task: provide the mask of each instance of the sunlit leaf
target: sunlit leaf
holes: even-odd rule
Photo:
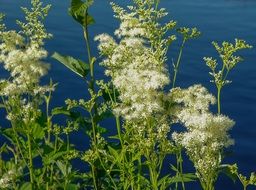
[[[88,73],[89,73],[90,69],[89,65],[86,63],[78,59],[76,59],[70,56],[65,56],[58,54],[60,53],[55,52],[52,56],[52,57],[60,62],[70,69],[72,71],[82,77],[85,78]]]
[[[74,19],[75,20],[79,23],[84,27],[88,27],[87,26],[92,24],[95,23],[93,17],[88,14],[88,8],[93,4],[93,0],[86,0],[85,2],[81,0],[72,0],[71,3],[70,10],[69,8],[69,13]]]

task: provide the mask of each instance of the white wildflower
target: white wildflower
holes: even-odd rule
[[[174,102],[181,104],[181,108],[176,114],[177,120],[186,127],[186,131],[181,133],[176,133],[176,132],[172,134],[173,139],[176,143],[181,145],[185,148],[187,153],[189,157],[193,162],[197,172],[196,172],[202,183],[207,183],[207,178],[210,177],[215,180],[217,170],[222,160],[222,153],[223,149],[228,147],[234,143],[232,139],[229,138],[228,131],[234,126],[234,121],[225,116],[221,115],[214,115],[209,112],[209,105],[215,102],[215,98],[210,94],[209,94],[205,88],[199,85],[196,85],[184,90],[177,88],[172,90],[172,94]]]
[[[133,120],[147,118],[156,113],[163,111],[163,107],[161,99],[161,93],[158,92],[163,89],[163,87],[169,83],[169,79],[164,64],[166,50],[164,47],[160,47],[156,50],[152,47],[148,47],[146,38],[151,35],[149,30],[146,29],[147,19],[142,19],[138,12],[134,10],[129,13],[115,4],[112,4],[114,10],[121,23],[119,28],[115,31],[115,35],[121,40],[117,43],[113,38],[106,34],[101,34],[94,39],[100,42],[98,47],[102,55],[107,56],[101,63],[106,69],[105,74],[111,77],[114,86],[120,93],[119,99],[121,102],[115,109],[116,114],[121,115],[127,120]],[[153,14],[151,9],[146,11],[149,15]]]
[[[0,189],[4,189],[11,188],[13,180],[16,178],[17,172],[15,169],[11,169],[0,178]]]

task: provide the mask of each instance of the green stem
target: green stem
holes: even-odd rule
[[[177,169],[176,173],[176,177],[180,176],[179,175],[179,170],[178,172],[179,166],[179,161],[178,154],[176,154],[176,171]],[[178,190],[178,182],[175,182],[175,190]]]
[[[179,155],[179,169],[180,171],[179,172],[181,177],[182,189],[183,190],[185,190],[185,186],[183,178],[182,174],[183,176],[183,166],[182,161],[183,163],[182,157],[181,150],[180,148]]]
[[[66,160],[65,163],[65,173],[66,173],[64,185],[64,190],[67,190],[67,187],[69,183],[69,179],[68,164],[68,160]],[[70,138],[68,134],[66,135],[67,147],[67,153],[70,149]]]
[[[118,135],[121,145],[121,147],[123,147],[123,143],[121,133],[120,119],[120,117],[118,116],[115,117],[116,121],[116,124]]]
[[[175,66],[174,64],[174,75],[172,85],[173,83],[172,88],[176,87],[175,86],[176,80],[179,67],[183,51],[186,40],[185,38],[184,38],[180,49],[178,58],[176,64]]]
[[[138,160],[138,184],[137,182],[138,186],[138,188],[137,186],[138,190],[142,189],[140,187],[141,181],[140,183],[141,179],[142,169],[141,156]]]
[[[220,99],[221,91],[221,87],[217,87],[217,92],[218,90],[217,94],[217,98],[218,110],[218,114],[222,113],[221,112],[221,106]]]
[[[92,136],[93,143],[97,150],[97,145],[96,130],[96,126],[95,125],[93,116],[91,112],[90,111],[90,115],[92,123],[92,127],[93,137]]]
[[[89,164],[91,165],[92,174],[94,187],[95,189],[96,190],[98,189],[96,179],[97,178],[96,175],[96,170],[93,164]]]
[[[182,151],[181,147],[177,147],[179,148],[177,155],[176,153],[176,158],[177,170],[176,175],[177,177],[181,177],[182,190],[185,190],[185,184],[183,178],[183,166],[182,161],[183,163],[182,156]],[[176,182],[175,185],[176,190],[178,189],[178,182]]]
[[[88,60],[90,67],[90,75],[91,79],[89,83],[89,87],[94,93],[94,62],[92,60],[91,54],[91,50],[89,42],[89,38],[88,27],[84,27],[84,35],[86,46],[88,58]]]
[[[52,91],[50,91],[48,96],[45,96],[46,107],[46,111],[47,125],[47,143],[50,143],[51,127],[51,118],[49,112],[49,107],[52,94]],[[50,84],[51,88],[53,86],[52,84],[52,80],[50,80]]]
[[[34,189],[34,179],[33,174],[34,176],[33,166],[33,162],[32,151],[31,142],[31,138],[30,134],[27,134],[28,145],[29,157],[29,167],[30,181],[32,188],[32,190]]]
[[[96,149],[99,159],[100,163],[102,167],[105,171],[108,176],[109,176],[110,180],[114,187],[114,189],[118,189],[111,175],[110,176],[111,171],[110,171],[105,167],[103,162],[101,158],[101,156],[98,151],[97,149]]]
[[[57,151],[57,147],[58,139],[56,134],[55,136],[54,149],[54,155]],[[53,180],[53,164],[51,165],[50,174],[50,184],[52,184]]]
[[[150,179],[152,187],[153,190],[158,190],[158,186],[157,183],[158,185],[157,176],[155,174],[157,173],[155,172],[153,166],[152,168],[150,164],[149,166],[150,174]]]
[[[156,0],[155,5],[155,10],[157,10],[160,2],[160,0]]]
[[[18,138],[19,136],[16,130],[16,125],[12,120],[11,122],[11,126],[13,127],[11,127],[14,133],[15,140],[17,144],[17,147],[22,159],[25,163],[27,167],[29,167],[24,155],[23,154],[20,143],[19,142]],[[7,106],[6,107],[6,103],[2,95],[1,97],[2,101],[5,106],[5,111],[6,109],[7,114],[10,114],[10,112]]]

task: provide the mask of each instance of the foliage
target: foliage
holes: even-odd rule
[[[17,21],[22,31],[7,30],[2,22],[4,15],[0,14],[0,61],[5,69],[11,75],[6,79],[0,80],[0,93],[1,99],[0,108],[5,110],[9,125],[1,128],[1,137],[7,141],[0,146],[0,189],[62,189],[66,190],[87,189],[129,189],[144,190],[187,189],[189,183],[199,181],[203,190],[213,190],[220,172],[224,172],[233,179],[237,176],[245,189],[250,185],[256,185],[254,172],[249,179],[238,173],[237,165],[222,165],[225,149],[232,145],[235,141],[228,135],[234,124],[233,120],[220,113],[220,91],[225,84],[229,83],[226,78],[228,74],[243,58],[234,55],[238,50],[252,48],[245,41],[236,39],[235,44],[223,41],[222,46],[212,42],[222,61],[222,68],[218,70],[217,60],[210,57],[204,59],[211,72],[218,91],[217,97],[218,113],[211,113],[210,106],[216,103],[215,97],[199,84],[183,89],[176,87],[176,80],[186,42],[201,36],[198,28],[177,27],[177,22],[172,20],[166,23],[161,22],[168,14],[164,8],[158,8],[160,0],[133,0],[133,5],[123,8],[111,2],[115,17],[121,24],[115,31],[113,37],[108,34],[101,34],[94,37],[98,44],[99,55],[93,58],[89,38],[89,27],[95,22],[89,11],[93,5],[93,0],[72,0],[69,11],[73,19],[82,27],[87,51],[86,61],[63,55],[56,52],[51,56],[86,81],[89,97],[78,100],[67,99],[64,106],[50,109],[50,102],[56,86],[51,80],[48,85],[41,85],[41,78],[47,74],[50,66],[42,61],[47,57],[47,52],[43,47],[45,39],[52,37],[45,28],[43,22],[48,13],[50,5],[44,6],[40,0],[31,0],[31,8],[22,8],[25,14],[25,22]],[[177,60],[174,64],[173,81],[168,71],[168,61],[167,54],[172,42],[178,38],[179,34],[183,37]],[[78,150],[69,137],[78,131],[82,135],[89,137],[89,146],[87,150]],[[94,72],[95,62],[104,68],[109,81],[96,78]],[[185,152],[196,170],[186,173],[183,170],[184,153]],[[163,166],[170,165],[170,172],[163,176]],[[183,127],[183,131],[174,131],[173,126],[177,124]],[[79,161],[85,163],[79,168],[75,168],[73,163]],[[167,163],[169,157],[176,157],[176,163]],[[106,126],[105,121],[112,118],[111,126]],[[116,135],[112,136],[106,128],[116,131]],[[58,118],[62,118],[66,121],[58,124]],[[172,82],[172,89],[168,88]]]

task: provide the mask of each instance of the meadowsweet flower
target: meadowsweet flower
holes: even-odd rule
[[[54,90],[54,85],[44,86],[40,86],[40,79],[47,74],[50,66],[42,61],[47,57],[47,51],[42,47],[44,39],[51,37],[46,31],[42,22],[42,21],[47,14],[50,6],[43,7],[41,2],[38,0],[31,0],[32,5],[32,9],[22,8],[26,16],[25,18],[27,22],[18,22],[22,29],[22,31],[17,32],[13,30],[7,31],[4,25],[0,25],[0,62],[5,70],[10,73],[8,79],[0,79],[0,95],[7,110],[7,116],[5,117],[13,123],[20,123],[25,129],[34,125],[32,125],[41,114],[39,107],[42,103],[45,95],[49,92]],[[0,21],[3,19],[0,15]]]
[[[41,48],[37,48],[35,45],[30,46],[25,49],[21,49],[9,44],[15,44],[18,42],[14,37],[15,42],[11,43],[10,38],[5,44],[5,40],[3,43],[5,45],[1,46],[6,49],[0,49],[0,61],[4,63],[4,68],[10,72],[11,79],[7,81],[5,87],[1,90],[1,94],[5,96],[13,95],[19,93],[21,94],[29,91],[31,92],[35,85],[39,83],[40,78],[46,74],[49,67],[49,65],[41,63],[41,59],[43,59],[47,56],[47,52]],[[39,87],[37,91],[38,94]]]
[[[209,183],[209,179],[215,181],[217,176],[217,170],[222,160],[222,153],[223,149],[228,147],[234,143],[228,134],[228,131],[234,126],[234,121],[225,116],[221,115],[215,115],[209,112],[209,104],[215,103],[215,99],[212,95],[208,93],[206,89],[200,85],[196,85],[185,89],[176,88],[171,91],[173,98],[174,102],[181,104],[180,110],[177,111],[176,116],[178,121],[185,126],[186,130],[187,131],[179,133],[175,132],[172,135],[174,141],[185,148],[188,155],[192,162],[193,162],[196,169],[196,173],[202,183],[205,184]]]
[[[94,39],[100,42],[98,47],[102,55],[107,56],[101,63],[106,69],[105,74],[111,77],[114,86],[120,93],[119,98],[121,102],[115,109],[116,114],[121,115],[128,120],[133,120],[147,118],[153,114],[162,111],[163,107],[160,99],[161,95],[159,92],[163,87],[169,83],[169,80],[166,69],[164,65],[166,50],[163,46],[156,49],[147,45],[148,42],[151,43],[150,36],[153,35],[148,25],[149,17],[152,18],[156,11],[150,8],[146,10],[144,6],[144,3],[135,1],[139,7],[138,9],[131,6],[127,8],[131,10],[129,12],[113,3],[112,4],[113,9],[116,14],[115,16],[120,19],[121,23],[119,28],[115,31],[115,35],[121,40],[117,43],[113,38],[106,34],[101,34]],[[140,8],[144,8],[147,15],[147,18],[139,13]]]
[[[10,96],[26,94],[35,95],[41,94],[42,95],[51,90],[50,86],[47,90],[47,86],[41,87],[39,86],[40,78],[47,74],[50,65],[44,63],[41,61],[47,57],[47,51],[42,48],[43,42],[44,39],[50,37],[50,36],[46,31],[42,22],[49,10],[49,6],[42,6],[42,3],[38,0],[31,0],[32,6],[31,10],[24,8],[22,9],[25,13],[27,22],[23,22],[17,21],[23,30],[19,32],[13,31],[5,31],[4,25],[1,25],[0,52],[0,63],[3,63],[4,69],[10,73],[10,76],[8,80],[1,80],[0,95],[5,97]],[[3,16],[0,16],[0,21],[1,21]]]
[[[12,184],[13,182],[16,178],[18,174],[19,172],[20,174],[20,168],[18,172],[16,169],[12,169],[2,175],[0,179],[0,189],[8,189],[12,187]]]

